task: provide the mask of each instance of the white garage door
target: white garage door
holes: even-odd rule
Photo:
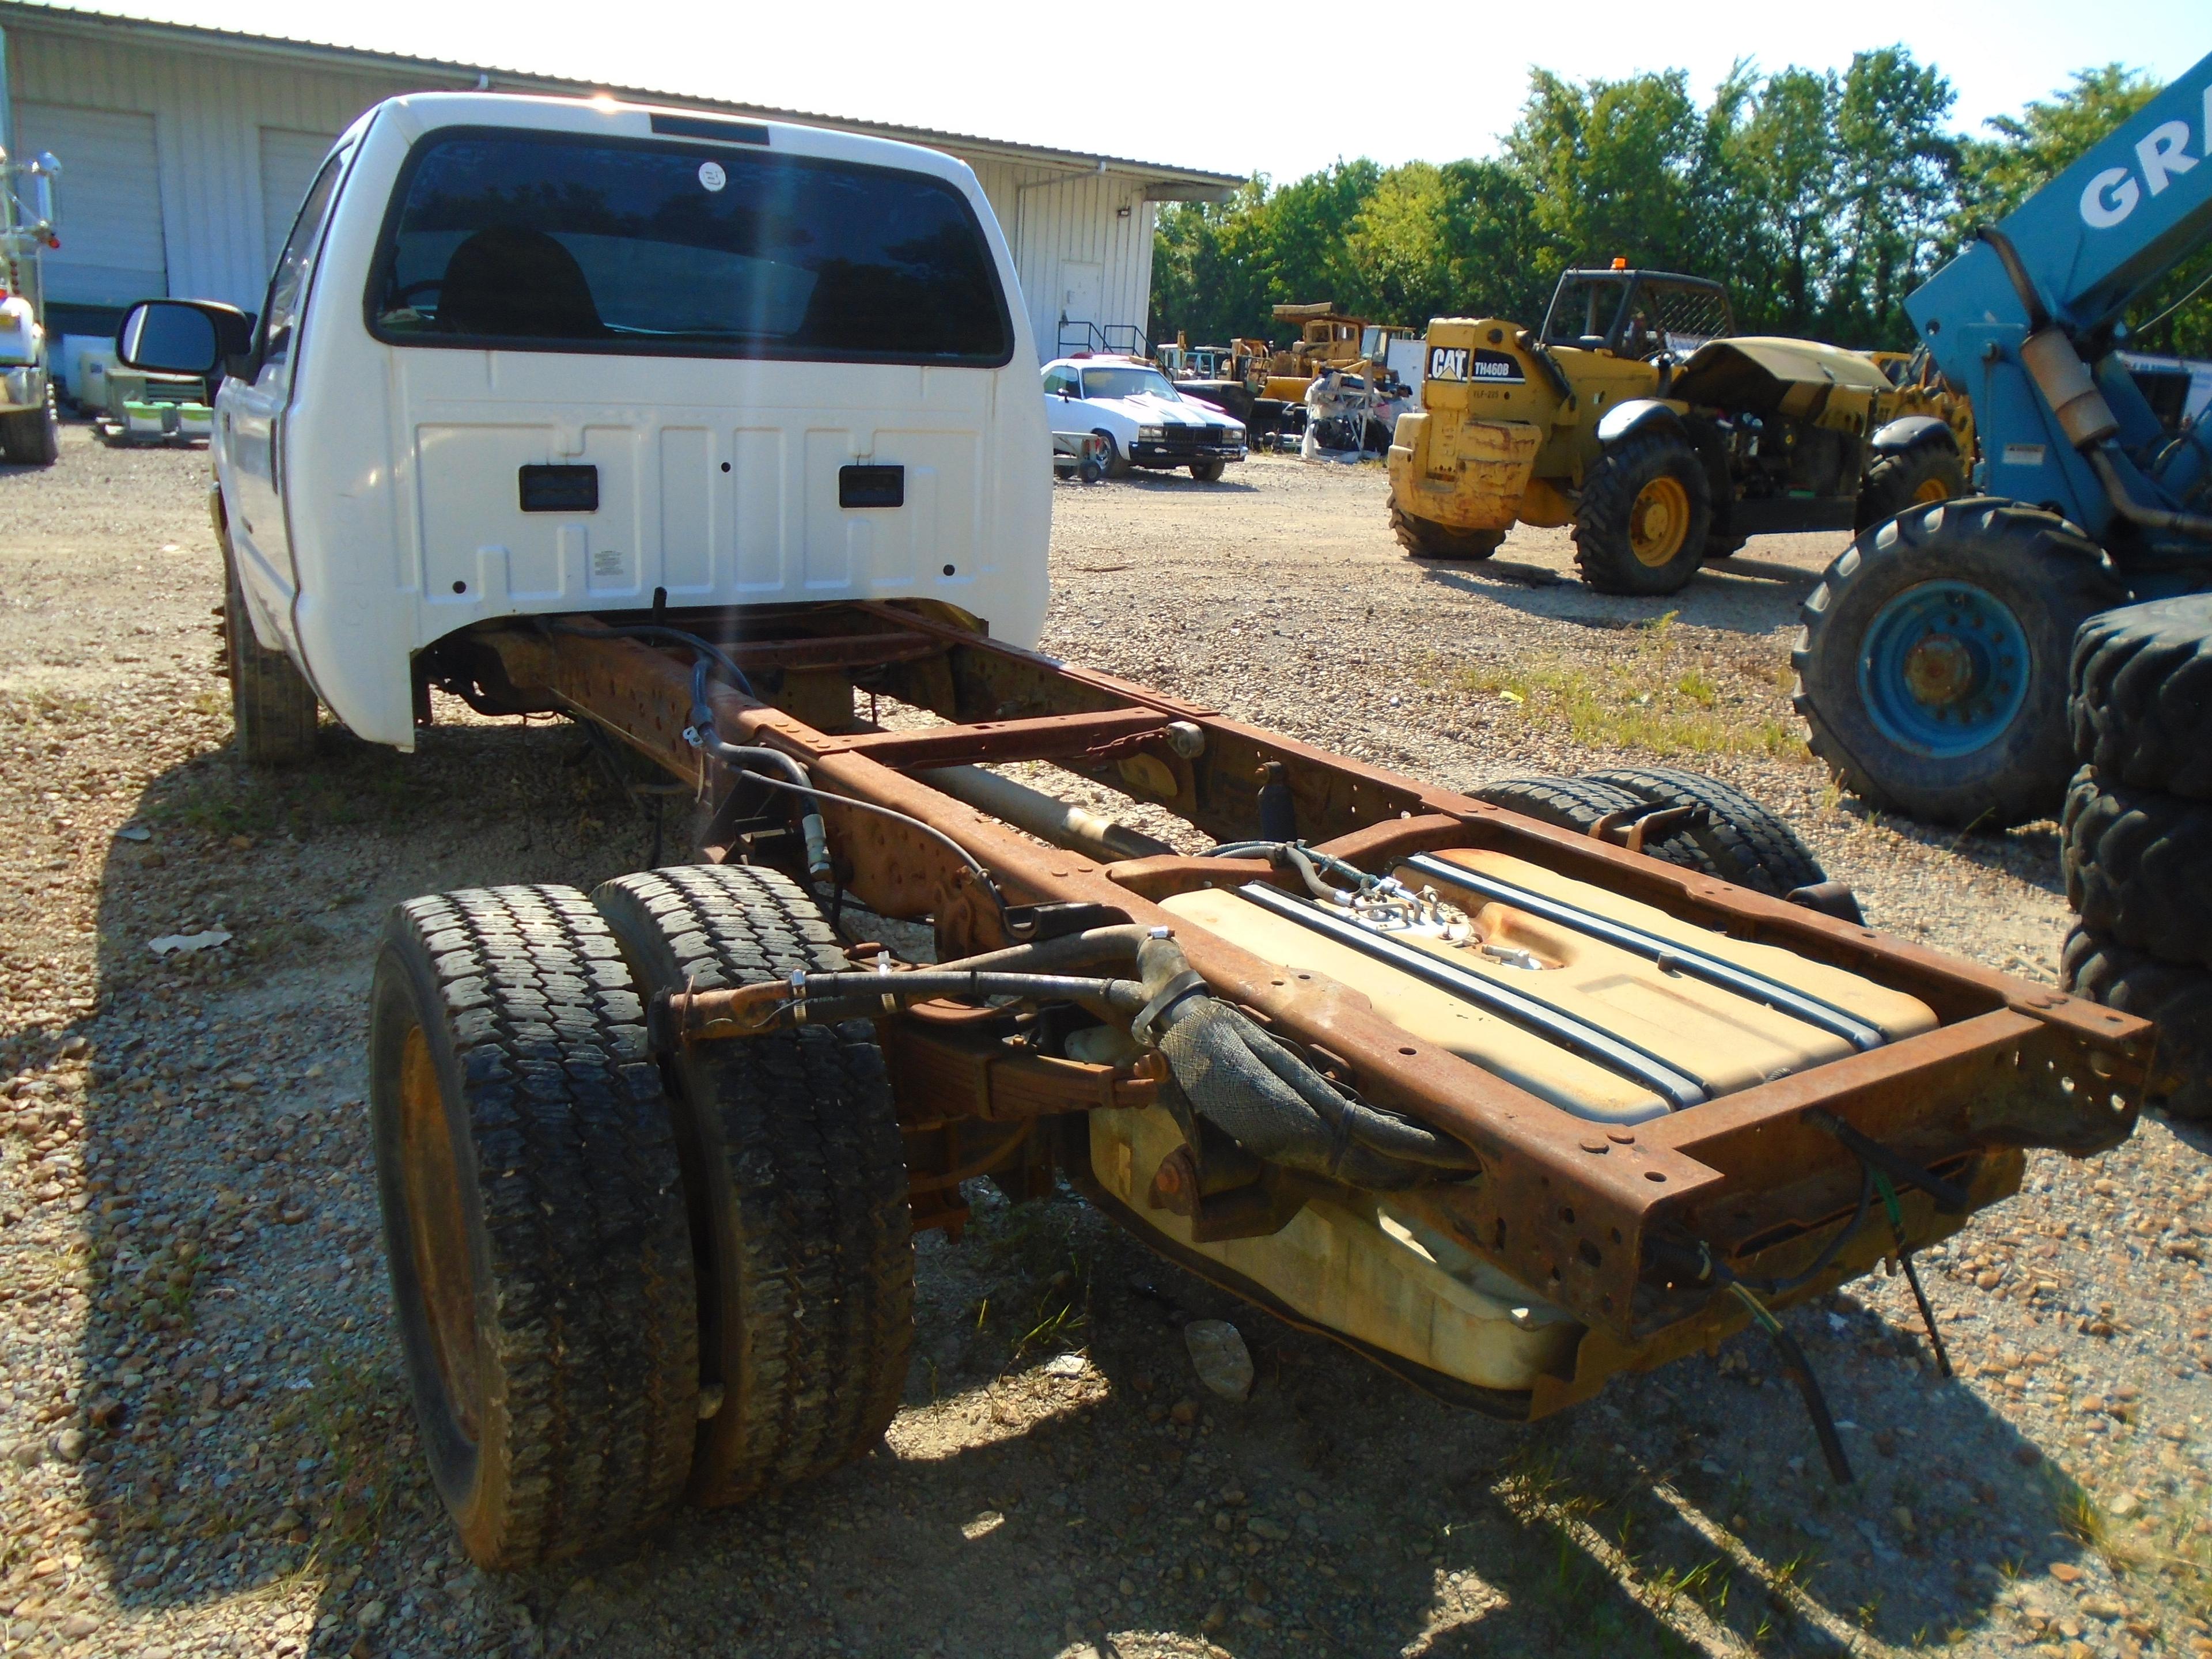
[[[265,240],[263,266],[272,273],[277,256],[286,242],[308,187],[333,143],[332,136],[268,127],[259,129],[260,174]]]
[[[151,115],[23,102],[15,107],[18,143],[27,155],[50,150],[63,165],[58,188],[60,248],[47,253],[44,264],[49,301],[89,306],[118,306],[167,291],[155,122]]]

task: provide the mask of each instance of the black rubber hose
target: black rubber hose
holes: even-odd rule
[[[910,1001],[953,998],[980,1001],[995,998],[1013,998],[1035,1001],[1074,1001],[1126,1019],[1145,1006],[1146,990],[1138,981],[1066,975],[922,969],[889,974],[848,971],[793,975],[793,1011],[808,1023],[830,1023],[862,1014],[884,1012],[886,999],[901,1006]]]
[[[2051,319],[2017,251],[2008,236],[1992,224],[1984,224],[1977,228],[1976,237],[1990,246],[1999,258],[2011,284],[2027,312],[2031,333],[2049,327]]]
[[[1796,1383],[1805,1405],[1832,1476],[1841,1485],[1851,1485],[1856,1478],[1825,1397],[1809,1363],[1794,1335],[1777,1321],[1768,1323],[1767,1334],[1780,1357],[1783,1370]]]
[[[1133,923],[1087,930],[1030,944],[1024,944],[934,965],[931,970],[942,972],[978,970],[1043,972],[1060,971],[1104,963],[1133,961],[1151,931],[1146,925]]]
[[[2120,515],[2142,528],[2154,531],[2170,531],[2194,540],[2212,540],[2212,517],[2151,506],[2136,500],[2115,461],[2116,448],[2109,441],[2083,452]]]
[[[1158,1047],[1190,1108],[1257,1155],[1293,1168],[1318,1171],[1367,1188],[1388,1190],[1416,1184],[1443,1172],[1466,1173],[1480,1168],[1480,1160],[1464,1145],[1422,1125],[1349,1099],[1311,1067],[1235,1008],[1209,995],[1171,938],[1148,938],[1139,951],[1139,966],[1149,1000],[1135,1034]]]

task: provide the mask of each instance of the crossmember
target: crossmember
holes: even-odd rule
[[[1170,932],[1212,993],[1334,1066],[1360,1097],[1457,1139],[1480,1159],[1480,1178],[1424,1190],[1425,1214],[1457,1242],[1586,1322],[1599,1339],[1538,1409],[1585,1394],[1610,1369],[1654,1363],[1713,1334],[1716,1299],[1668,1279],[1665,1239],[1702,1240],[1745,1277],[1784,1273],[1850,1212],[1863,1178],[1860,1158],[1817,1120],[1824,1115],[1966,1189],[1978,1209],[2015,1190],[2028,1146],[2087,1153],[2120,1141],[2133,1127],[2151,1037],[2145,1022],[1300,742],[1123,680],[993,641],[941,606],[862,604],[773,613],[744,638],[721,638],[718,618],[671,618],[714,638],[755,681],[756,696],[718,684],[709,696],[724,740],[787,752],[813,781],[843,892],[883,917],[934,920],[941,953],[965,956],[1017,943],[1017,925],[934,830],[984,866],[1008,906],[1087,905],[1097,916]],[[919,774],[944,767],[1043,760],[1156,804],[1224,843],[1256,833],[1264,784],[1285,786],[1297,838],[1318,851],[1371,870],[1454,848],[1501,852],[1739,939],[1777,945],[1919,999],[1936,1013],[1937,1027],[1624,1128],[1582,1120],[1441,1047],[1412,1038],[1339,983],[1266,961],[1160,907],[1177,893],[1297,881],[1263,859],[1161,856],[1114,861],[1046,842],[957,799]],[[684,738],[694,661],[681,647],[595,634],[581,617],[570,629],[508,623],[470,635],[469,650],[507,697],[589,719],[716,803],[737,781]],[[1064,1062],[1002,1072],[1024,1103],[1000,1108],[990,1045],[962,1035],[961,1011],[941,1003],[884,1020],[906,1113],[914,1121],[1048,1116],[1127,1103],[1148,1086],[1109,1068]],[[1962,1221],[1908,1193],[1904,1214],[1911,1248],[1954,1231]],[[1805,1289],[1814,1295],[1895,1247],[1869,1236]],[[935,723],[885,727],[866,716],[862,704],[886,696]],[[906,816],[916,824],[839,803],[839,794]]]

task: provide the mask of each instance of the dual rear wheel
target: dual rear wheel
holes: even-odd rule
[[[655,1057],[646,1042],[645,1002],[655,990],[719,986],[848,963],[805,891],[773,871],[702,866],[630,876],[586,895],[558,885],[480,890],[417,899],[392,914],[371,993],[372,1115],[380,1203],[404,1360],[434,1480],[472,1559],[491,1569],[524,1566],[635,1535],[684,1501],[717,1504],[828,1472],[875,1445],[899,1404],[912,1323],[912,1255],[902,1143],[880,1053],[865,1021]]]

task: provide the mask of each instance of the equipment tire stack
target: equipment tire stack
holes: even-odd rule
[[[2062,818],[2062,857],[2068,902],[2079,918],[2064,946],[2061,972],[2067,989],[2158,1024],[2157,1052],[2145,1100],[2177,1118],[2212,1120],[2212,595],[2197,595],[2130,606],[2094,617],[2079,630],[2072,658],[2069,720],[2077,762]]]

